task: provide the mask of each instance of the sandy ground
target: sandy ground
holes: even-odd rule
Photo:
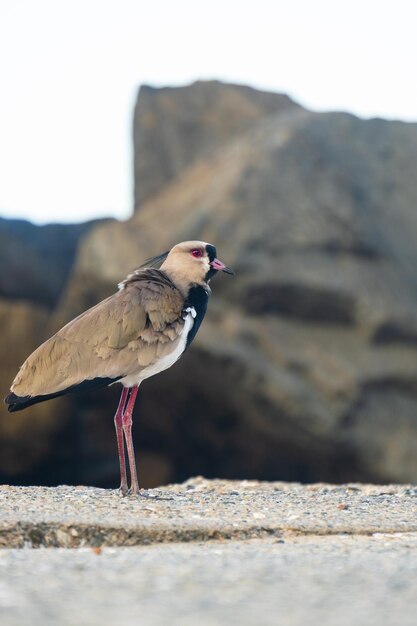
[[[329,485],[212,481],[194,479],[184,484],[146,492],[147,498],[121,498],[117,492],[79,487],[39,488],[0,487],[0,625],[124,625],[187,626],[284,624],[289,626],[308,625],[400,626],[417,624],[417,489],[411,486]]]

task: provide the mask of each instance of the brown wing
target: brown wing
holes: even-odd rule
[[[53,394],[84,381],[98,378],[115,379],[138,372],[168,351],[179,337],[184,323],[182,312],[185,298],[161,270],[146,269],[137,271],[120,284],[120,291],[90,309],[65,326],[30,355],[20,369],[10,390],[18,396],[33,396]]]

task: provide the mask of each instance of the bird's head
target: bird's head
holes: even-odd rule
[[[160,269],[168,273],[175,283],[185,288],[192,284],[202,285],[207,284],[209,280],[219,272],[223,272],[234,275],[234,271],[217,258],[216,248],[212,245],[208,243],[199,241],[187,241],[178,244],[172,248],[169,252],[153,259],[164,259]]]

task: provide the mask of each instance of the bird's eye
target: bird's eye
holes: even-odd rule
[[[201,258],[203,255],[203,253],[201,249],[193,249],[191,252],[192,256],[196,258]]]

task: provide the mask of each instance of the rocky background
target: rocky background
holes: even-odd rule
[[[216,276],[209,312],[193,347],[175,367],[142,385],[137,405],[134,432],[142,486],[153,486],[201,474],[208,477],[383,482],[417,481],[417,125],[377,119],[365,121],[344,113],[312,113],[285,96],[217,82],[199,82],[185,88],[140,88],[134,118],[135,214],[126,222],[109,221],[69,226],[39,226],[7,220],[0,221],[0,392],[4,397],[20,363],[37,344],[66,321],[115,290],[115,284],[143,260],[184,239],[196,238],[216,243],[221,258],[238,272],[235,278]],[[14,483],[118,485],[118,464],[112,419],[119,389],[111,388],[97,393],[51,401],[12,415],[0,408],[0,481]]]

